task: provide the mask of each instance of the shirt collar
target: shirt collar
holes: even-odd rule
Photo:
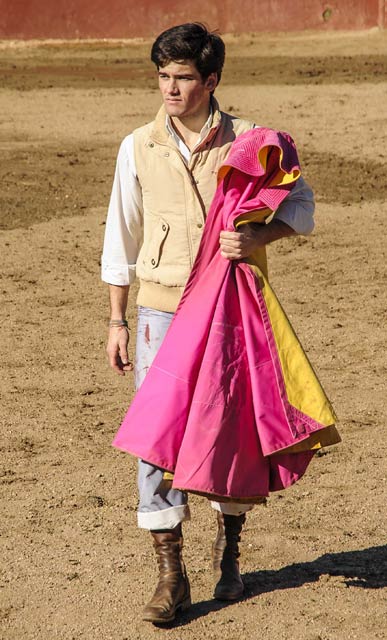
[[[203,126],[200,132],[199,137],[195,145],[195,148],[200,145],[203,140],[204,140],[208,133],[211,128],[213,119],[213,111],[212,104],[210,104],[210,111],[209,116],[207,120]],[[181,144],[182,140],[173,126],[170,116],[166,114],[165,124],[167,132],[168,132],[178,146]]]

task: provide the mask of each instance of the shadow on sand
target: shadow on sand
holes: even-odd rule
[[[313,561],[289,565],[278,570],[264,570],[247,573],[243,575],[245,586],[245,595],[242,600],[246,601],[255,596],[283,589],[296,588],[308,583],[317,582],[322,575],[343,576],[346,586],[367,589],[379,589],[387,586],[387,545],[377,547],[373,547],[362,550],[325,554]],[[172,625],[163,625],[164,629],[180,627],[208,614],[233,605],[233,602],[222,602],[211,599],[194,603],[188,611],[180,615]]]

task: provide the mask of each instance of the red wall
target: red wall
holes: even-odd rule
[[[212,29],[218,29],[223,33],[235,33],[261,31],[287,31],[309,29],[366,29],[377,25],[384,27],[386,6],[385,0],[335,0],[325,2],[321,0],[238,0],[158,0],[0,0],[0,38],[125,38],[154,36],[170,26],[189,21],[203,21]]]

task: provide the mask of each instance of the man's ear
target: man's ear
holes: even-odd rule
[[[218,81],[216,72],[212,72],[208,77],[205,83],[206,88],[210,90],[210,91],[214,91],[217,85]]]

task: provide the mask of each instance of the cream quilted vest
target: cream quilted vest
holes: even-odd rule
[[[216,189],[218,168],[225,159],[235,137],[252,128],[254,124],[219,111],[218,103],[213,99],[213,122],[207,136],[194,151],[188,166],[166,128],[166,112],[163,106],[158,113],[155,121],[134,131],[134,145],[137,174],[142,191],[144,214],[144,240],[136,264],[136,273],[140,280],[140,287],[137,301],[139,305],[165,311],[175,312],[198,250],[206,215]]]

